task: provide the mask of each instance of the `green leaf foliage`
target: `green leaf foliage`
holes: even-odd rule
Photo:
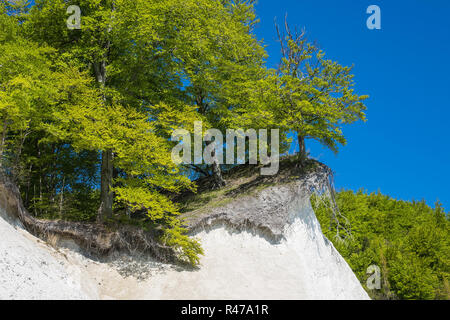
[[[36,0],[31,7],[26,1],[0,1],[0,166],[18,181],[26,207],[38,218],[104,222],[104,216],[123,222],[136,222],[143,227],[158,225],[163,232],[160,240],[176,249],[181,260],[197,265],[203,250],[196,240],[188,237],[179,216],[179,207],[171,200],[180,192],[197,190],[189,170],[172,162],[171,151],[175,144],[170,138],[173,130],[183,128],[192,132],[194,121],[203,120],[204,128],[233,129],[281,129],[281,152],[287,151],[291,141],[288,137],[289,132],[295,131],[304,138],[317,139],[335,151],[345,140],[341,126],[364,118],[364,97],[354,94],[351,69],[325,59],[322,51],[300,38],[283,38],[283,48],[290,52],[282,61],[278,71],[265,67],[266,50],[253,32],[257,19],[253,1],[207,0]],[[81,29],[69,29],[67,24],[69,5],[78,5],[81,10]],[[198,166],[204,173],[209,169]]]
[[[411,202],[396,200],[378,193],[367,194],[362,191],[355,193],[351,191],[342,191],[337,194],[337,203],[341,211],[349,220],[352,227],[352,237],[344,242],[334,241],[335,225],[329,225],[328,211],[324,205],[317,201],[317,197],[313,197],[312,201],[318,218],[321,223],[324,234],[333,241],[337,249],[346,260],[362,284],[373,298],[380,299],[450,299],[449,279],[450,273],[450,223],[449,216],[438,202],[433,209],[424,202]],[[369,266],[374,264],[381,268],[382,286],[381,290],[369,290],[366,286],[367,275],[366,271]]]

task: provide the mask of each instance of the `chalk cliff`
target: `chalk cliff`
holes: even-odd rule
[[[55,239],[51,245],[31,235],[18,219],[17,212],[24,209],[12,185],[0,180],[0,299],[260,299],[365,299],[369,298],[350,268],[331,243],[322,233],[320,225],[310,204],[310,196],[313,191],[326,188],[328,171],[322,168],[302,177],[279,181],[245,193],[245,182],[227,193],[227,201],[187,212],[184,216],[192,236],[199,239],[205,251],[199,269],[189,269],[159,261],[150,256],[125,253],[116,253],[102,259],[88,258],[73,239]]]

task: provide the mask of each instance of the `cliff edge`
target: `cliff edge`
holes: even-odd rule
[[[226,189],[209,193],[201,192],[196,195],[186,195],[179,200],[185,204],[184,220],[192,236],[199,239],[205,251],[198,269],[190,269],[174,264],[165,263],[153,256],[116,252],[103,259],[89,257],[74,239],[56,239],[51,245],[31,235],[17,217],[17,210],[23,210],[20,199],[8,183],[0,181],[0,299],[244,299],[365,299],[369,298],[350,268],[331,243],[323,234],[310,203],[311,192],[327,188],[329,170],[324,166],[318,166],[309,173],[299,176],[293,175],[291,170],[284,171],[276,177],[264,178],[239,172]]]

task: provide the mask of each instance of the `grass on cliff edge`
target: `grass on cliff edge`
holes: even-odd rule
[[[297,180],[303,175],[315,169],[320,163],[314,160],[309,160],[305,168],[301,172],[297,166],[297,156],[287,156],[280,159],[280,167],[278,173],[272,176],[264,176],[260,175],[261,165],[243,165],[237,166],[226,172],[222,175],[228,184],[224,188],[218,189],[212,189],[212,180],[208,177],[196,180],[198,188],[196,193],[188,192],[179,196],[174,200],[181,206],[182,217],[188,219],[192,217],[197,217],[208,213],[211,209],[223,206],[242,196],[251,195],[271,186],[282,183],[285,184]]]

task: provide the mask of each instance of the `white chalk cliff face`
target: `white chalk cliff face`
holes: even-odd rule
[[[154,261],[150,258],[139,258],[121,255],[105,262],[90,260],[75,250],[66,248],[56,250],[29,234],[18,224],[8,220],[3,208],[0,217],[0,299],[244,299],[370,299],[353,272],[331,243],[324,237],[305,190],[305,181],[267,188],[255,195],[242,197],[226,206],[214,209],[205,216],[194,216],[190,218],[191,233],[200,240],[205,251],[200,268],[192,271]]]
[[[298,214],[291,225],[286,226],[284,239],[276,244],[262,236],[250,231],[233,231],[227,227],[215,227],[199,232],[197,236],[203,245],[205,252],[200,270],[195,272],[184,271],[158,275],[153,278],[153,285],[148,287],[148,298],[177,299],[343,299],[368,299],[368,295],[364,290],[348,265],[328,240],[323,236],[319,224],[309,203],[299,203]]]
[[[65,264],[63,255],[58,253],[43,242],[32,236],[18,225],[8,223],[0,213],[0,299],[4,300],[33,299],[88,299],[89,297],[84,291],[77,278],[72,276],[73,271],[79,272],[79,270],[72,268],[67,264]]]

